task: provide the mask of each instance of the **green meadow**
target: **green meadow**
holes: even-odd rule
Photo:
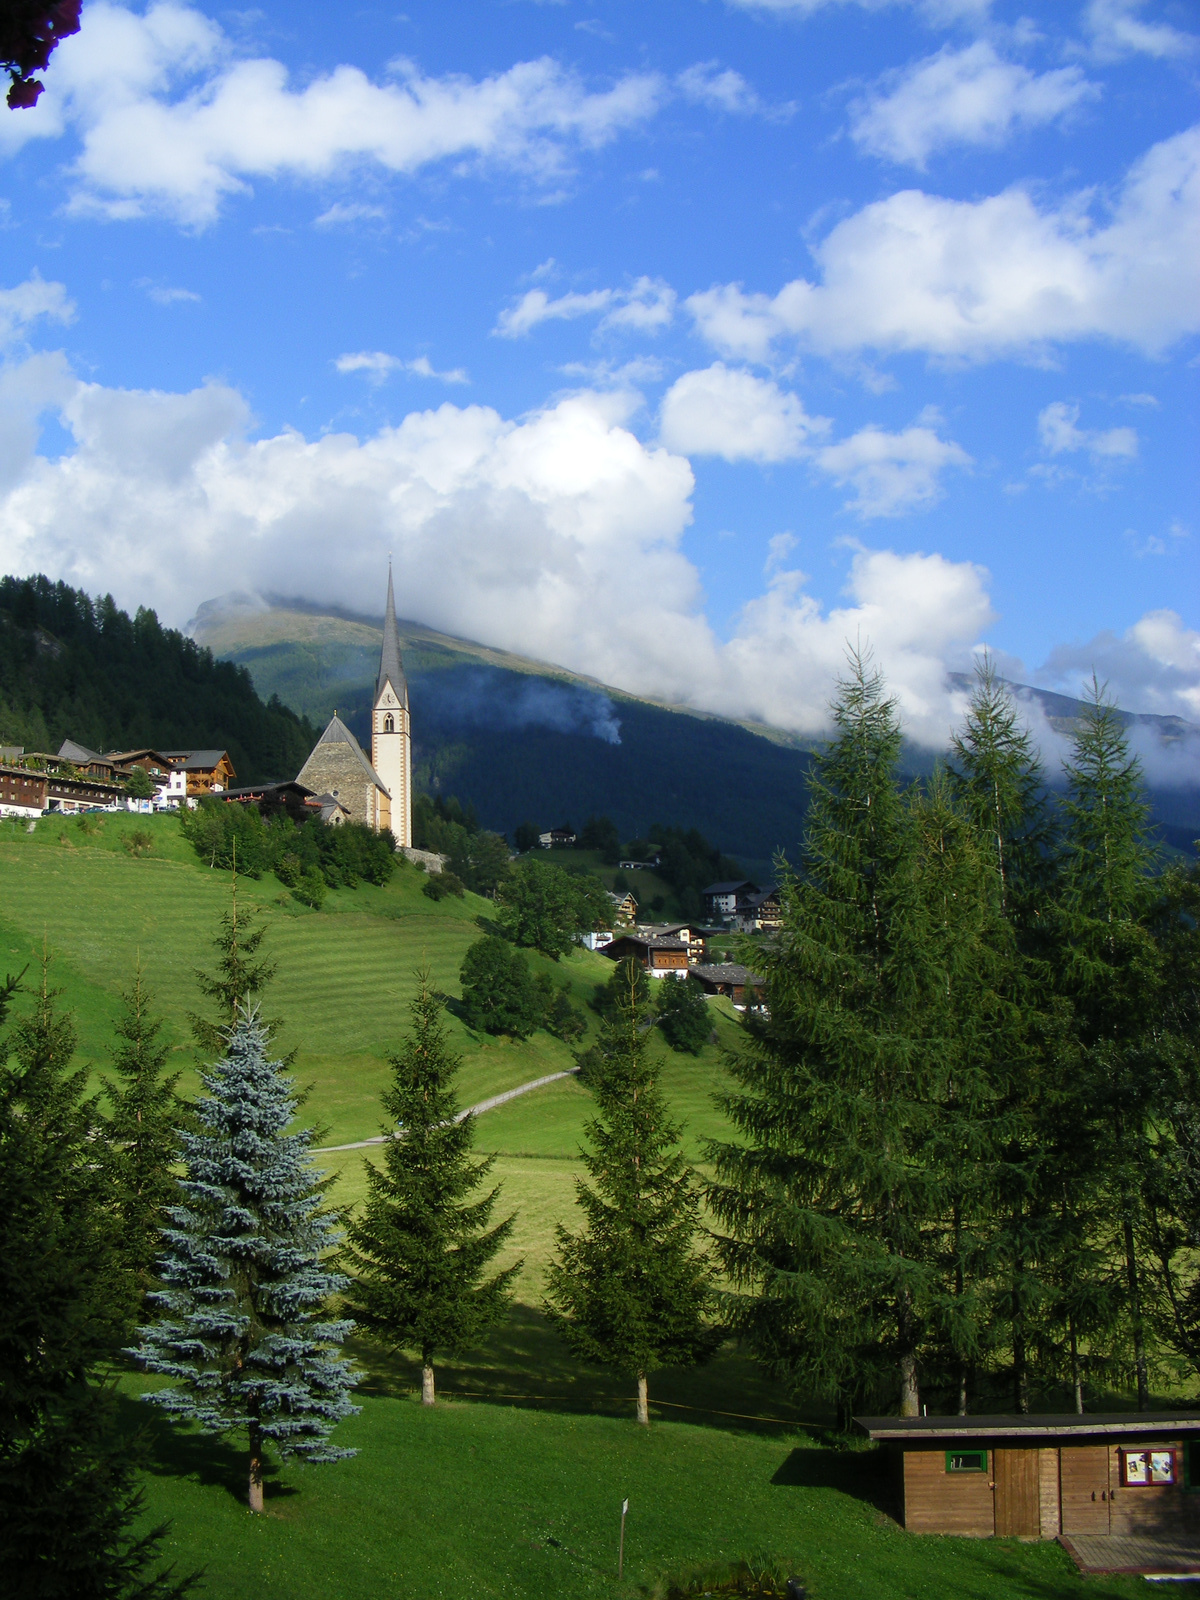
[[[525,1262],[512,1314],[484,1345],[440,1364],[440,1405],[429,1413],[416,1402],[417,1370],[359,1341],[361,1412],[338,1431],[359,1455],[335,1466],[276,1469],[262,1518],[245,1511],[243,1458],[230,1443],[176,1430],[135,1400],[144,1380],[126,1373],[119,1380],[124,1425],[144,1431],[146,1523],[170,1520],[164,1551],[183,1570],[202,1569],[205,1600],[468,1600],[513,1596],[636,1597],[687,1571],[758,1560],[800,1573],[816,1600],[1047,1600],[1078,1595],[1103,1600],[1145,1591],[1141,1579],[1081,1580],[1059,1547],[909,1536],[887,1515],[888,1485],[877,1456],[835,1438],[822,1405],[794,1406],[731,1346],[704,1370],[659,1373],[651,1383],[653,1427],[637,1429],[626,1384],[574,1362],[540,1312],[541,1287],[557,1224],[571,1219],[590,1095],[567,1077],[480,1116],[477,1147],[494,1156],[501,1210],[517,1213],[510,1258]],[[80,1061],[102,1078],[120,994],[140,963],[188,1088],[198,1065],[186,1014],[203,1007],[194,972],[210,964],[212,932],[230,902],[230,877],[199,864],[171,817],[95,817],[0,823],[0,973],[36,969],[44,947],[79,1030]],[[303,1113],[324,1148],[376,1135],[388,1054],[402,1039],[419,968],[454,1002],[462,954],[487,924],[490,903],[471,896],[434,902],[420,892],[425,876],[403,862],[389,885],[332,892],[319,913],[299,906],[273,877],[239,881],[239,903],[270,924],[264,947],[278,967],[264,1004],[308,1094]],[[522,1044],[475,1035],[450,1007],[446,1024],[463,1061],[459,1096],[466,1105],[573,1065],[571,1050],[542,1032]],[[692,1158],[722,1123],[711,1098],[724,1079],[720,1048],[709,1045],[698,1059],[663,1051],[663,1080]],[[583,1005],[611,964],[582,949],[558,964],[534,958]],[[319,1164],[338,1175],[332,1201],[348,1209],[361,1199],[366,1150],[323,1152]],[[736,1014],[722,1001],[712,1008],[721,1045],[737,1045]],[[630,1498],[624,1578],[616,1576],[618,1516],[622,1498]]]

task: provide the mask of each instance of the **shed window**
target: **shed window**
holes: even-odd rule
[[[1175,1451],[1168,1449],[1148,1449],[1124,1449],[1120,1451],[1121,1471],[1121,1483],[1128,1487],[1145,1487],[1159,1485],[1174,1485],[1177,1480]]]
[[[987,1450],[945,1451],[945,1469],[947,1473],[979,1472],[987,1473]]]

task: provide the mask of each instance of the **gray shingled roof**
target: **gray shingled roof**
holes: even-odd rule
[[[382,692],[385,682],[389,680],[403,708],[408,709],[408,692],[406,679],[402,665],[395,611],[393,584],[390,563],[380,665],[376,689],[376,700]]]
[[[57,754],[59,758],[76,764],[94,761],[102,761],[106,758],[99,753],[81,745],[70,739],[65,738]]]
[[[373,783],[384,793],[390,796],[389,791],[371,765],[354,735],[335,713],[318,740],[316,745],[329,744],[347,744],[350,748]]]

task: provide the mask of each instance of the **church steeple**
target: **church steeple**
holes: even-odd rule
[[[388,810],[378,825],[390,827],[399,847],[410,847],[412,843],[411,790],[411,738],[408,689],[401,658],[395,610],[391,565],[389,560],[387,596],[380,662],[372,715],[372,764],[388,794]]]
[[[408,709],[408,690],[402,664],[396,619],[391,564],[389,560],[388,585],[379,673],[377,678],[376,697],[377,703],[383,693],[385,685],[389,680],[402,708]]]

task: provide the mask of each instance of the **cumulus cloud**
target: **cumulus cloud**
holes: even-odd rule
[[[740,73],[730,68],[722,69],[716,61],[696,64],[679,73],[675,81],[683,97],[691,102],[729,113],[746,115],[761,111],[763,107],[757,94]]]
[[[1184,33],[1165,23],[1145,21],[1137,14],[1144,10],[1145,0],[1091,0],[1084,10],[1084,26],[1091,39],[1093,52],[1100,60],[1115,60],[1133,54],[1144,54],[1157,59],[1181,58],[1194,54],[1200,42],[1196,35]]]
[[[74,437],[75,446],[52,461],[34,454],[33,436],[13,431],[0,498],[0,571],[49,573],[130,605],[151,604],[176,625],[189,618],[201,598],[230,591],[300,593],[357,610],[375,608],[389,549],[405,611],[436,627],[573,668],[630,691],[810,733],[820,731],[847,640],[870,642],[899,695],[913,736],[941,743],[955,711],[945,685],[945,662],[963,660],[990,620],[985,572],[938,556],[859,550],[853,558],[844,603],[824,609],[794,571],[775,571],[766,594],[746,607],[731,640],[719,640],[703,613],[700,575],[684,549],[694,483],[688,461],[662,446],[642,443],[629,429],[630,396],[585,390],[512,422],[486,406],[441,404],[361,439],[344,433],[310,439],[293,430],[253,439],[247,405],[237,391],[215,382],[186,394],[123,391],[74,380],[61,357],[38,356],[10,368],[0,399],[3,417],[52,408]],[[336,560],[330,554],[329,529],[338,529]]]
[[[1042,207],[1020,186],[978,201],[951,200],[908,189],[868,206],[836,225],[814,251],[818,280],[794,279],[772,297],[728,283],[691,296],[686,303],[701,334],[722,354],[759,361],[768,359],[777,340],[792,339],[822,353],[914,351],[949,360],[1034,355],[1050,343],[1109,338],[1155,355],[1200,328],[1200,126],[1155,144],[1129,171],[1103,223],[1095,220],[1092,194]]]
[[[815,457],[818,467],[840,485],[851,485],[857,493],[848,505],[864,519],[895,516],[933,505],[942,495],[941,475],[949,467],[968,468],[972,459],[957,443],[941,439],[932,428],[916,425],[892,434],[870,424],[846,440],[820,448]]]
[[[60,47],[38,107],[2,123],[0,149],[76,127],[80,140],[73,208],[115,219],[161,214],[193,227],[212,223],[228,195],[247,192],[252,179],[327,180],[364,163],[390,174],[407,174],[449,159],[520,173],[536,181],[561,179],[579,150],[597,147],[653,115],[669,90],[657,73],[631,73],[598,92],[548,58],[525,62],[477,81],[463,76],[428,77],[413,62],[397,61],[383,83],[346,64],[295,87],[282,63],[272,59],[234,59],[228,39],[214,22],[176,0],[160,0],[141,15],[101,0],[89,8],[86,30]]]
[[[947,46],[934,55],[886,77],[852,107],[851,134],[862,150],[923,169],[931,152],[958,143],[999,146],[1019,127],[1032,127],[1055,121],[1101,93],[1075,65],[1036,75],[1023,65],[1002,59],[989,41],[979,40],[959,50]]]
[[[1054,402],[1043,409],[1038,418],[1039,439],[1044,449],[1051,455],[1083,451],[1098,459],[1111,458],[1132,459],[1138,454],[1138,435],[1132,427],[1118,427],[1106,430],[1091,430],[1078,428],[1080,407],[1063,402]]]
[[[463,367],[440,372],[434,368],[425,355],[406,360],[379,350],[342,354],[334,362],[335,369],[341,374],[362,373],[371,383],[381,383],[394,373],[405,372],[416,376],[433,379],[449,384],[465,384],[471,380]]]
[[[799,398],[743,369],[730,369],[719,361],[705,370],[688,372],[677,380],[663,398],[660,416],[660,438],[667,447],[686,455],[718,455],[729,461],[748,460],[771,464],[805,454],[812,435],[828,431],[828,419],[808,417]]]
[[[501,312],[493,332],[502,337],[515,339],[525,336],[541,323],[552,320],[571,320],[603,312],[598,329],[622,328],[654,333],[673,321],[677,296],[674,290],[662,280],[641,276],[630,288],[622,290],[602,289],[585,292],[572,292],[553,298],[541,288],[530,289],[513,305]]]

